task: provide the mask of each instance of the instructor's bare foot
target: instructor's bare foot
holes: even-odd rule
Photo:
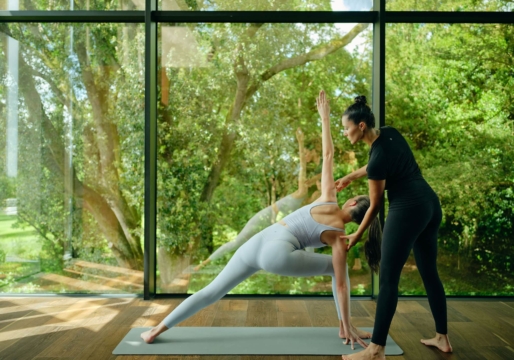
[[[349,355],[342,355],[343,360],[386,360],[385,353],[385,347],[372,343],[368,347],[362,351],[358,353]]]
[[[451,353],[453,350],[449,340],[448,335],[445,335],[437,333],[435,337],[427,340],[423,339],[421,341],[424,345],[429,346],[437,347],[440,351],[447,353]]]

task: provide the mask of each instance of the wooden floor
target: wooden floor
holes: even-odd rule
[[[76,298],[55,297],[37,298],[7,298],[0,298],[0,360],[16,360],[33,359],[46,360],[55,359],[66,360],[70,359],[165,360],[177,359],[226,360],[288,360],[297,358],[322,360],[341,359],[337,356],[130,356],[111,356],[112,351],[130,328],[157,325],[181,300],[144,301],[140,299]],[[484,301],[448,300],[449,335],[454,349],[454,354],[443,354],[418,342],[420,338],[433,336],[434,328],[427,301],[400,300],[390,331],[392,337],[404,351],[404,356],[387,357],[396,360],[411,359],[415,360],[446,359],[514,359],[514,298],[513,301]],[[338,326],[337,317],[333,302],[327,299],[309,300],[223,300],[203,310],[180,325],[183,326],[298,326],[303,327]],[[372,300],[351,301],[354,325],[372,327],[376,304]]]

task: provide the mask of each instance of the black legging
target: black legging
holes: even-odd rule
[[[382,245],[382,254],[380,268],[380,287],[377,305],[375,322],[372,339],[372,343],[385,346],[389,328],[397,306],[398,298],[398,286],[401,272],[412,248],[414,249],[415,260],[426,290],[432,314],[434,318],[437,332],[441,334],[447,334],[447,314],[445,292],[439,277],[436,264],[437,252],[437,236],[442,217],[442,213],[438,198],[435,195],[416,206],[402,209],[390,209],[384,227]]]

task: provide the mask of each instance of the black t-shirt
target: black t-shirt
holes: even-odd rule
[[[395,201],[397,206],[402,207],[416,203],[429,194],[433,194],[432,190],[423,178],[419,167],[407,142],[401,134],[394,128],[387,126],[380,128],[380,135],[373,143],[370,150],[367,171],[368,179],[375,180],[386,180],[386,184],[385,189],[388,190],[388,196],[390,203],[390,208]]]

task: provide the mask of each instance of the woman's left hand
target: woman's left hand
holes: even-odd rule
[[[327,120],[329,119],[330,109],[329,101],[325,94],[324,90],[321,90],[319,96],[316,100],[317,106],[318,111],[322,120]]]
[[[363,348],[367,348],[368,344],[361,339],[356,331],[352,329],[348,330],[350,331],[345,331],[345,336],[344,334],[345,339],[343,343],[346,345],[351,344],[351,349],[354,350],[354,344],[356,343],[360,344]]]
[[[340,235],[340,239],[343,239],[348,240],[347,248],[347,252],[348,251],[355,245],[359,242],[362,236],[356,233],[352,233],[354,234],[344,235]]]

